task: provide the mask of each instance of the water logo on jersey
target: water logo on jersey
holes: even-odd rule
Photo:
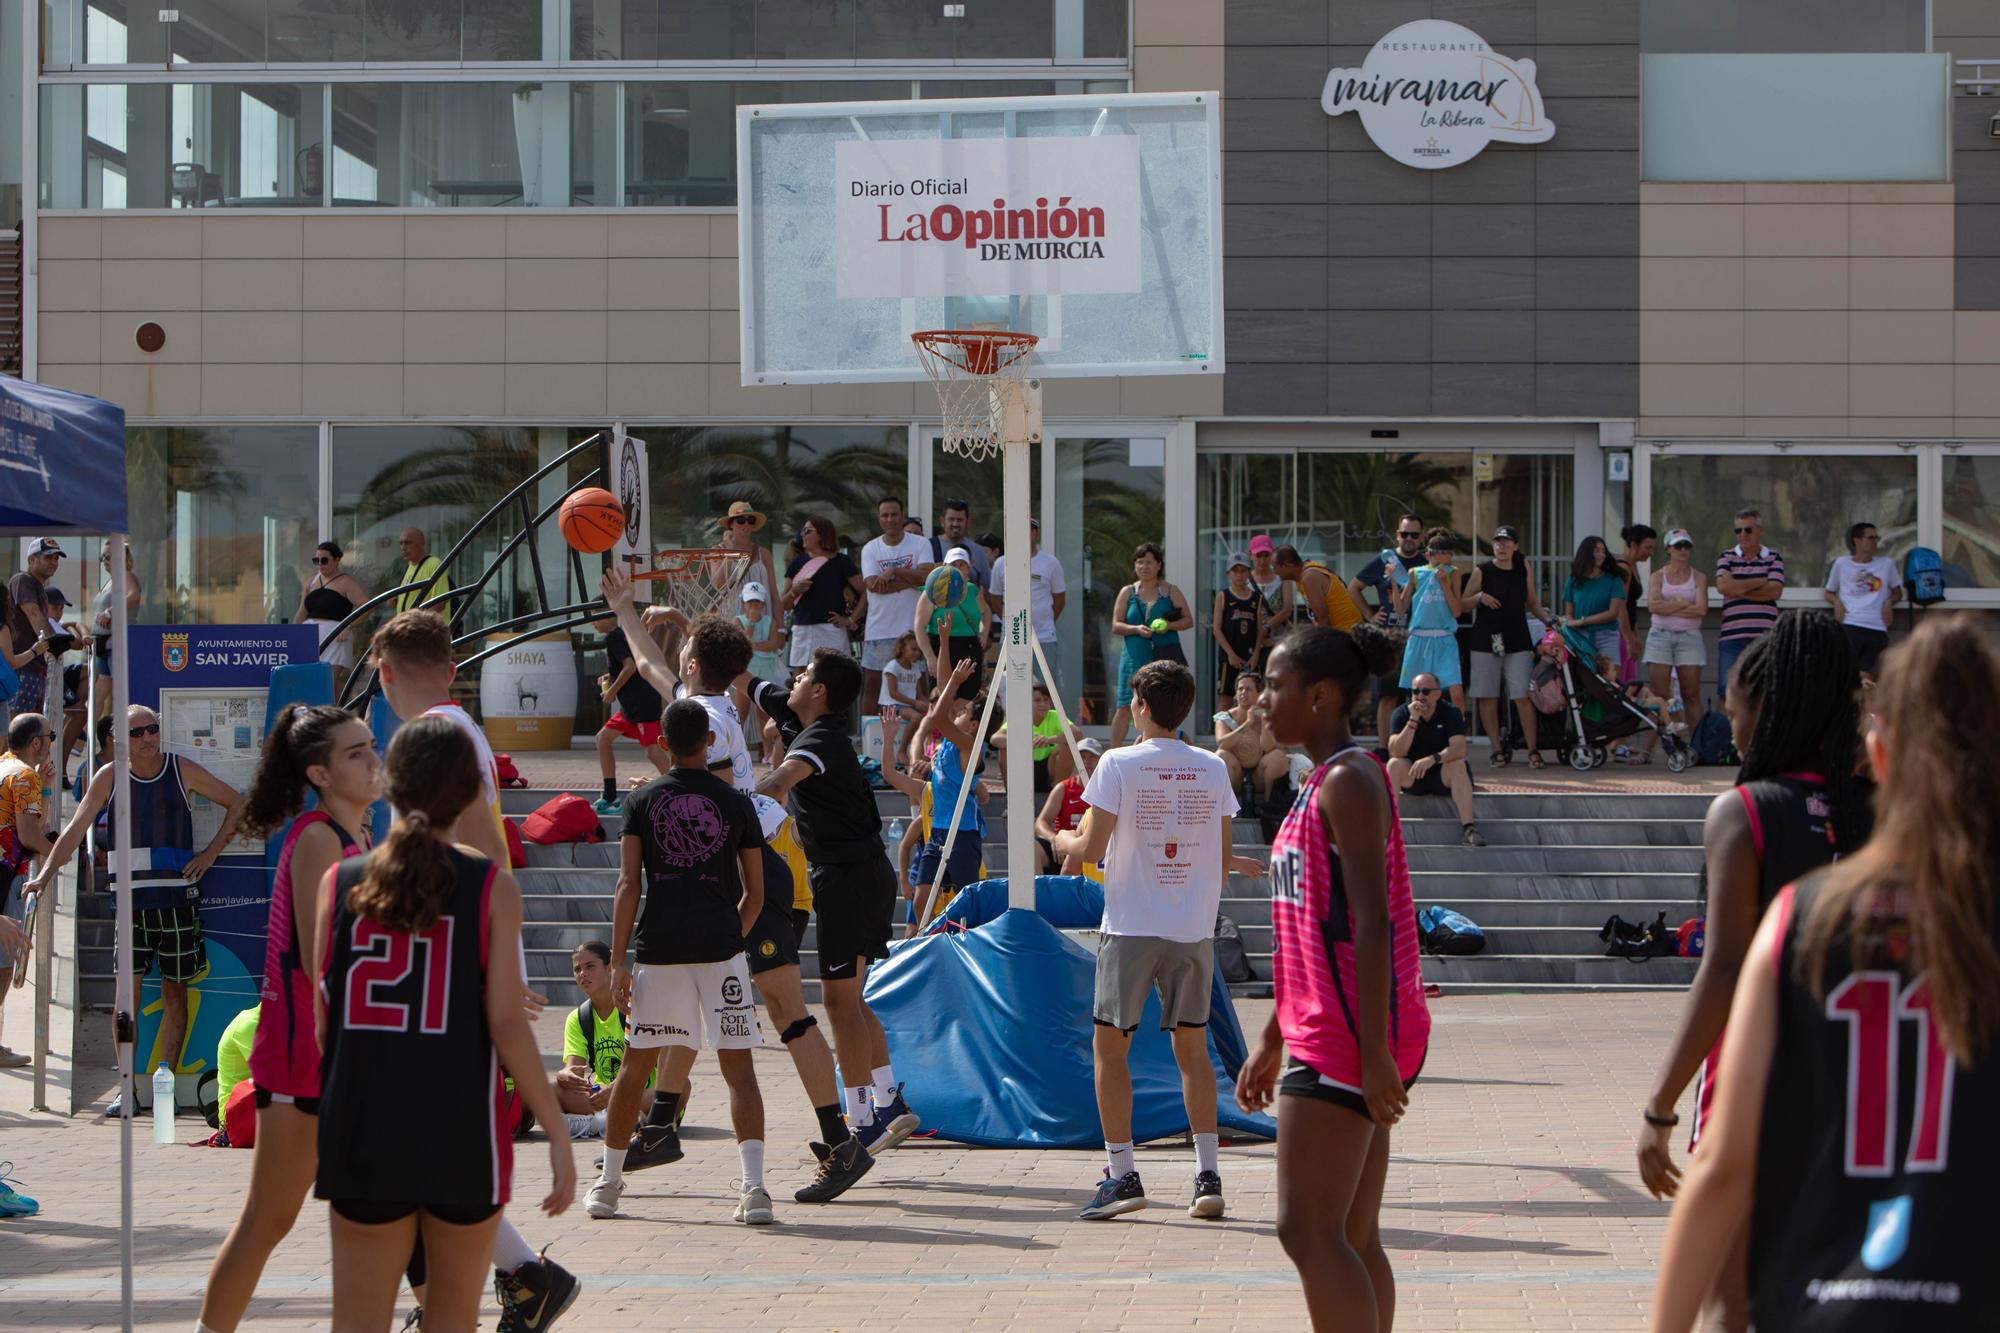
[[[1880,1272],[1896,1264],[1907,1251],[1913,1200],[1906,1195],[1871,1203],[1866,1234],[1860,1253],[1861,1262],[1871,1272]]]

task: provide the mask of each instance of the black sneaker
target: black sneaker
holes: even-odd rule
[[[1146,1207],[1146,1198],[1139,1175],[1135,1170],[1115,1179],[1107,1170],[1088,1205],[1079,1212],[1080,1220],[1103,1220]]]
[[[1213,1171],[1199,1171],[1195,1177],[1193,1197],[1188,1211],[1190,1217],[1210,1219],[1223,1217],[1225,1209],[1219,1174]]]
[[[677,1128],[669,1126],[642,1125],[635,1131],[624,1167],[627,1172],[680,1161],[685,1155],[680,1143]]]
[[[822,1143],[812,1142],[809,1146],[819,1163],[817,1174],[811,1183],[795,1191],[795,1200],[801,1203],[830,1202],[858,1182],[873,1166],[874,1159],[857,1139],[851,1138],[832,1148]]]
[[[539,1258],[521,1265],[511,1273],[495,1272],[495,1295],[503,1313],[497,1329],[502,1333],[540,1333],[549,1328],[573,1304],[580,1292],[580,1283],[572,1273],[546,1258],[546,1249]]]
[[[1461,846],[1470,847],[1486,847],[1488,843],[1473,824],[1462,825]]]

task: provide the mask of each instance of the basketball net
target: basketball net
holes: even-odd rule
[[[1037,336],[998,330],[925,330],[911,335],[921,362],[939,396],[943,430],[942,448],[976,463],[989,460],[1000,451],[1008,401],[1023,394]]]
[[[648,569],[633,570],[633,581],[655,581],[664,585],[664,601],[684,613],[690,620],[719,610],[741,585],[750,567],[750,553],[726,548],[673,548],[654,551]]]

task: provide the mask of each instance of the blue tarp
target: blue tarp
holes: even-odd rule
[[[125,456],[125,417],[122,407],[100,399],[0,375],[0,532],[23,535],[55,535],[64,533],[117,534],[128,532]]]
[[[887,1031],[898,1076],[925,1129],[960,1143],[1012,1147],[1100,1147],[1103,1139],[1094,1098],[1091,1013],[1095,959],[1060,930],[1096,928],[1102,917],[1102,887],[1082,877],[1038,877],[1037,912],[1006,910],[1006,881],[985,880],[957,894],[927,934],[894,947],[891,959],[871,970],[865,995]],[[1153,996],[1131,1044],[1135,1142],[1181,1134],[1189,1129],[1170,1043],[1158,1025],[1158,995]],[[1211,1007],[1209,1051],[1218,1084],[1218,1118],[1221,1131],[1275,1138],[1275,1122],[1235,1108],[1233,1075],[1244,1059],[1244,1040],[1225,984],[1217,973]]]

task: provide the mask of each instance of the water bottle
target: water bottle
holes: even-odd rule
[[[157,1145],[170,1145],[175,1141],[174,1125],[176,1089],[174,1074],[163,1061],[156,1069],[152,1080],[153,1102],[153,1142]]]
[[[1385,576],[1396,586],[1405,586],[1409,581],[1409,575],[1394,548],[1382,548],[1380,556]]]
[[[897,817],[890,820],[884,831],[884,838],[885,846],[891,855],[894,855],[901,842],[904,835],[904,819]]]

